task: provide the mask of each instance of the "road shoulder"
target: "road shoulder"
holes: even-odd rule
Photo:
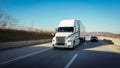
[[[111,49],[111,50],[120,54],[120,47],[115,45],[111,45],[107,47]]]
[[[115,45],[113,44],[109,44],[110,45],[106,46],[113,51],[120,54],[120,46]],[[102,41],[103,44],[108,44],[107,42]]]

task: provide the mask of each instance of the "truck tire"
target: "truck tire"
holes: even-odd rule
[[[53,49],[57,49],[57,46],[56,48],[53,44],[52,47],[53,45]]]
[[[74,50],[75,48],[75,40],[73,43],[73,47],[70,49]]]
[[[52,47],[55,49],[57,49],[57,47]]]

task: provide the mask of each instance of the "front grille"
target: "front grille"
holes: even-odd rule
[[[56,43],[56,45],[65,45],[65,43]]]
[[[64,45],[65,43],[65,37],[56,37],[56,44],[59,45]]]

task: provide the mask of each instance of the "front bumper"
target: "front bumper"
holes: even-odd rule
[[[53,44],[53,47],[62,48],[73,48],[73,45],[59,45]]]

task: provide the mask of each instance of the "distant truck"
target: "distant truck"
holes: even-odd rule
[[[59,24],[58,28],[56,30],[55,36],[53,37],[52,42],[53,48],[69,48],[74,49],[74,47],[78,45],[80,42],[85,41],[85,38],[86,30],[84,26],[81,22],[80,20],[71,19],[69,20],[62,20]]]

